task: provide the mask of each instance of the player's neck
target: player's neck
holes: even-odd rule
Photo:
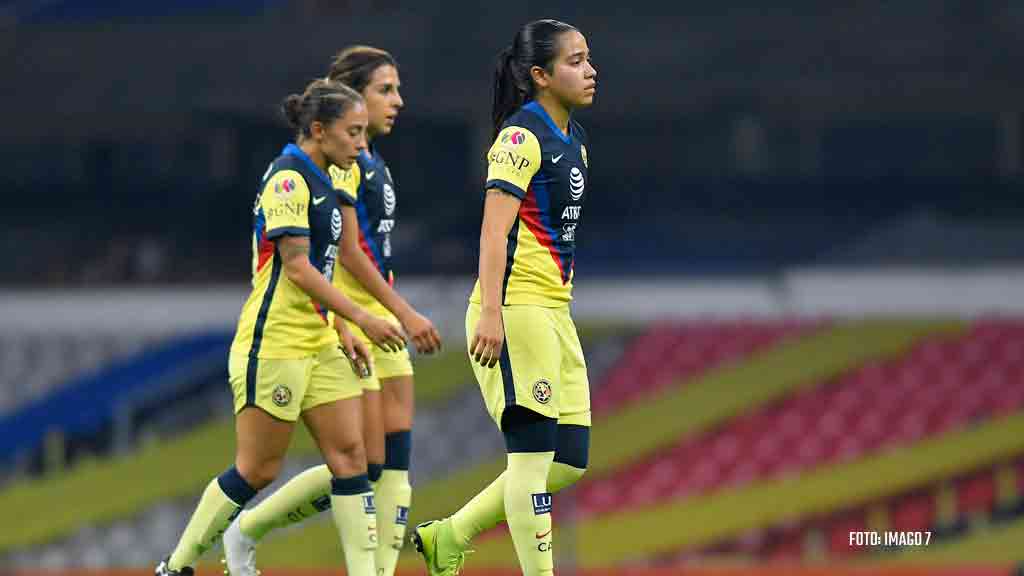
[[[313,141],[306,139],[299,144],[300,149],[309,156],[309,157],[317,167],[326,172],[328,168],[326,155],[322,151]]]
[[[564,135],[568,135],[569,112],[565,107],[549,94],[545,92],[537,96],[536,100],[541,107],[548,113],[557,128],[558,127]]]

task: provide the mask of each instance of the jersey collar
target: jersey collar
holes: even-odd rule
[[[564,143],[569,144],[571,140],[572,125],[571,116],[568,124],[569,134],[563,133],[555,124],[553,120],[544,108],[535,100],[524,105],[523,108],[532,112],[541,117],[555,135],[559,137]]]
[[[300,147],[293,143],[289,143],[283,150],[281,154],[283,156],[293,156],[298,158],[306,164],[308,168],[330,187],[334,187],[330,179],[312,160]]]
[[[373,148],[367,148],[359,153],[359,157],[366,163],[371,166],[374,161],[375,157]]]

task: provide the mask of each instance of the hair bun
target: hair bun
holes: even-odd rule
[[[303,102],[303,96],[296,94],[291,94],[284,99],[281,105],[282,112],[291,127],[296,130],[301,127],[301,114]]]

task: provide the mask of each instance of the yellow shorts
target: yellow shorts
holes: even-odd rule
[[[591,426],[591,412],[588,377],[581,345],[567,306],[552,308],[529,305],[503,306],[502,313],[505,341],[498,364],[493,368],[482,367],[470,357],[470,361],[481,390],[488,411],[500,428],[504,410],[514,405],[522,406],[545,416],[557,419],[560,424]],[[471,344],[480,315],[480,305],[471,303],[467,311],[466,322],[467,342]]]
[[[353,335],[362,340],[372,350],[373,360],[373,369],[370,377],[361,379],[360,382],[364,390],[377,391],[381,390],[381,380],[402,376],[412,376],[414,372],[408,347],[396,352],[389,352],[372,343],[362,330],[352,322],[346,321],[348,327]],[[396,324],[400,324],[395,317],[389,314],[381,317]]]
[[[257,406],[278,419],[291,422],[296,421],[301,413],[316,406],[361,395],[362,391],[361,381],[348,360],[336,344],[322,348],[316,355],[294,359],[266,359],[252,358],[244,354],[230,354],[229,359],[229,379],[234,396],[234,409],[236,414],[247,406]]]

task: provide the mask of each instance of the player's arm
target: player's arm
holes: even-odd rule
[[[504,337],[502,318],[501,284],[505,274],[507,252],[507,236],[517,216],[521,200],[503,190],[492,188],[487,191],[480,239],[479,278],[481,301],[481,316],[469,352],[479,364],[492,368],[499,359]]]
[[[502,130],[488,154],[488,172],[483,222],[481,230],[478,274],[481,302],[481,316],[469,349],[470,354],[480,365],[492,367],[497,364],[504,341],[504,333],[501,314],[502,306],[501,286],[506,272],[507,240],[530,182],[540,166],[541,154],[539,142],[528,129],[510,125]]]
[[[356,209],[352,206],[342,205],[343,231],[340,247],[340,262],[366,289],[376,299],[397,317],[420,353],[431,353],[441,348],[440,334],[429,319],[419,313],[396,291],[386,281],[360,246],[357,238],[359,227]]]
[[[314,300],[322,303],[337,314],[348,318],[358,325],[379,345],[387,349],[397,351],[404,347],[404,340],[399,330],[394,326],[381,319],[375,317],[349,299],[329,282],[309,261],[310,243],[308,237],[285,235],[276,240],[278,252],[282,261],[284,273],[291,282]]]
[[[281,259],[286,277],[301,290],[316,301],[320,302],[336,313],[347,317],[362,327],[378,328],[377,334],[386,347],[399,348],[405,343],[399,330],[388,323],[386,328],[378,325],[382,322],[356,305],[330,284],[322,274],[314,268],[309,259],[310,246],[309,235],[310,190],[303,176],[295,170],[283,170],[273,174],[268,178],[260,195],[259,203],[265,222],[266,239],[275,242],[275,249]],[[371,330],[366,330],[368,336],[378,342]]]

